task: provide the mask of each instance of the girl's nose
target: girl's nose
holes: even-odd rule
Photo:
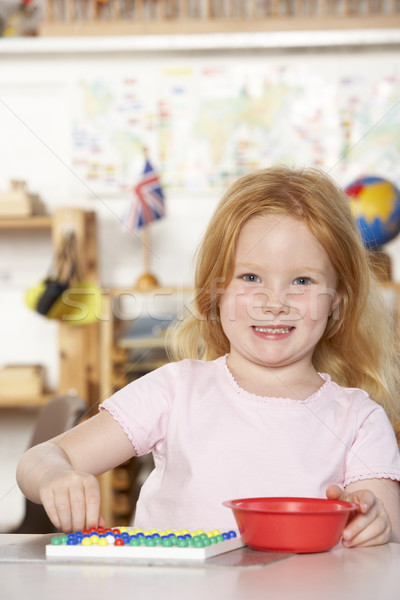
[[[263,294],[264,299],[261,307],[264,314],[269,312],[275,315],[282,314],[287,314],[290,309],[290,305],[288,304],[284,294],[278,292],[268,291]]]

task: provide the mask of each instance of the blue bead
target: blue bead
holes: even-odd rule
[[[230,539],[230,537],[229,533],[224,532],[223,534],[222,532],[222,536],[224,540],[226,540]]]
[[[229,534],[230,538],[234,538],[238,536],[237,535],[235,531],[231,530],[227,533]]]
[[[68,538],[67,541],[67,545],[76,545],[77,543],[75,536],[74,538]]]

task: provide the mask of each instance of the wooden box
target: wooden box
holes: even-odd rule
[[[0,398],[12,400],[31,399],[36,399],[43,394],[44,380],[44,370],[42,366],[38,365],[29,365],[25,366],[15,365],[7,366],[0,370]]]

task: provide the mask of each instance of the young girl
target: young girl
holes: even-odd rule
[[[350,213],[346,195],[323,173],[314,169],[295,170],[276,166],[244,176],[230,187],[217,208],[199,250],[195,284],[195,314],[190,313],[175,332],[176,358],[186,358],[167,365],[126,386],[102,404],[99,414],[63,435],[28,451],[20,461],[17,476],[22,491],[33,501],[42,503],[55,526],[67,532],[101,524],[99,487],[96,476],[137,455],[153,452],[155,468],[142,488],[135,516],[136,527],[207,528],[236,526],[231,511],[221,504],[226,499],[260,496],[300,496],[338,498],[356,502],[360,509],[342,534],[345,546],[367,546],[400,540],[399,454],[392,426],[400,418],[396,389],[399,373],[395,360],[393,327],[377,291],[365,252]]]

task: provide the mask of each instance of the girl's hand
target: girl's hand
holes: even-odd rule
[[[39,489],[41,501],[52,523],[59,529],[66,533],[92,527],[104,526],[104,520],[100,515],[100,493],[99,484],[95,476],[86,473],[70,470],[46,473],[40,482]]]
[[[348,487],[346,491],[335,485],[332,485],[327,488],[326,493],[327,498],[342,500],[358,504],[360,510],[353,516],[344,529],[342,542],[345,547],[363,547],[384,544],[390,541],[392,530],[391,522],[388,514],[381,500],[375,496],[373,492],[367,489],[359,489],[350,491]]]

